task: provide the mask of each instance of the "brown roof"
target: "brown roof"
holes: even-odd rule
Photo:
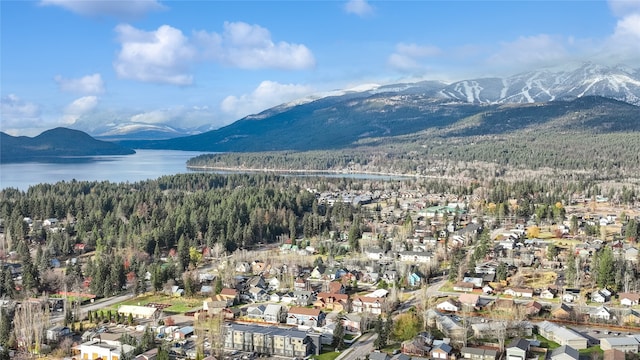
[[[640,294],[636,293],[619,293],[619,299],[621,300],[626,298],[627,299],[634,301],[639,301],[640,299]]]
[[[220,295],[236,296],[237,295],[237,291],[236,289],[228,288],[223,288],[220,293]]]
[[[465,288],[474,288],[474,284],[469,282],[457,282],[454,286],[454,287]]]
[[[319,316],[321,310],[317,309],[301,307],[292,307],[288,310],[289,314],[296,314],[314,316]]]
[[[359,297],[355,300],[359,300],[363,303],[371,303],[382,302],[385,300],[382,298],[372,297],[362,296],[364,297]]]
[[[343,285],[341,282],[335,281],[333,281],[329,283],[329,292],[332,293],[336,293],[340,291],[342,289]]]
[[[332,297],[336,299],[337,300],[341,300],[345,301],[348,300],[349,296],[348,294],[341,294],[333,293],[321,292],[317,294],[317,298],[320,299],[328,298]]]
[[[459,297],[459,301],[464,304],[470,305],[474,305],[474,306],[478,303],[479,299],[479,295],[475,294],[461,294]]]

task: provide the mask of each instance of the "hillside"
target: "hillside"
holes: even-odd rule
[[[121,146],[117,144],[98,140],[81,131],[64,128],[57,128],[48,130],[33,138],[22,136],[18,137],[14,137],[0,131],[0,162],[48,161],[60,161],[65,157],[97,156],[98,155],[126,155],[135,153],[135,151]]]

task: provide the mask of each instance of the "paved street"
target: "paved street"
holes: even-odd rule
[[[131,298],[134,296],[131,294],[125,294],[118,296],[99,300],[92,303],[81,306],[81,315],[84,316],[86,315],[88,311],[93,311],[102,309],[113,305]],[[53,324],[62,322],[64,317],[64,313],[56,313],[56,315],[50,317],[50,323]]]
[[[371,354],[374,349],[374,342],[378,335],[377,333],[369,333],[362,336],[353,344],[347,349],[342,352],[335,360],[352,360],[365,359],[367,355]]]

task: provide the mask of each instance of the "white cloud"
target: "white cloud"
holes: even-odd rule
[[[152,110],[132,115],[128,120],[132,123],[156,125],[167,125],[179,128],[194,128],[206,125],[210,125],[215,126],[214,122],[217,118],[211,109],[206,106],[178,106]]]
[[[387,62],[392,67],[401,71],[409,71],[423,69],[425,65],[420,62],[426,58],[435,57],[441,55],[442,50],[436,46],[400,43],[396,45],[396,51],[390,55]]]
[[[85,76],[80,78],[74,79],[66,79],[59,75],[53,79],[58,83],[59,88],[63,91],[84,94],[100,94],[104,92],[104,84],[101,76],[98,72],[94,74]]]
[[[511,42],[504,42],[500,44],[500,49],[488,58],[487,62],[490,66],[501,67],[513,67],[515,68],[523,66],[541,66],[557,64],[569,58],[569,53],[564,43],[563,39],[545,34],[540,34],[534,36],[520,37],[516,40]]]
[[[230,66],[247,69],[271,68],[289,70],[295,70],[311,68],[315,66],[315,59],[312,53],[305,45],[290,43],[282,41],[274,44],[269,30],[258,25],[252,25],[242,22],[225,22],[223,34],[200,31],[193,33],[197,43],[202,46],[202,50],[205,57],[215,60]]]
[[[373,14],[374,8],[365,0],[348,0],[344,7],[345,11],[350,14],[354,14],[363,17],[368,16]]]
[[[73,124],[81,117],[92,111],[97,106],[98,102],[98,98],[95,96],[86,96],[75,100],[65,108],[64,114],[62,120],[65,125],[69,125]]]
[[[152,11],[164,10],[166,7],[155,0],[130,0],[126,1],[122,0],[42,0],[40,4],[47,6],[58,6],[75,13],[84,16],[111,16],[121,18],[127,18],[138,17]]]
[[[258,113],[271,107],[295,100],[310,94],[313,92],[313,88],[307,85],[289,84],[282,84],[272,81],[262,81],[259,85],[252,93],[239,96],[229,96],[224,99],[221,104],[221,110],[228,114],[234,116],[233,121],[248,115]]]
[[[31,135],[30,130],[38,128],[42,126],[41,111],[40,106],[34,103],[26,101],[14,94],[9,94],[0,98],[0,131],[2,131],[15,136],[20,135]]]
[[[165,83],[177,85],[190,85],[193,80],[192,76],[187,72],[190,62],[194,59],[196,52],[187,39],[180,30],[167,25],[160,26],[157,30],[148,32],[137,29],[129,25],[120,25],[115,28],[121,45],[121,49],[114,63],[114,67],[119,77],[147,82]]]
[[[618,17],[624,17],[630,14],[635,13],[640,13],[640,0],[611,0],[608,2],[611,10],[614,15]]]

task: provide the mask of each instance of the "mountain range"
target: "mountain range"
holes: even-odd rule
[[[432,81],[371,87],[367,90],[338,92],[319,98],[309,98],[278,106],[244,118],[226,127],[196,135],[166,140],[122,143],[129,147],[185,150],[246,152],[288,150],[300,151],[351,147],[373,139],[394,137],[435,129],[450,129],[439,133],[449,136],[462,136],[492,133],[503,133],[528,127],[532,128],[554,124],[562,128],[561,118],[568,122],[573,114],[580,113],[581,123],[570,125],[574,130],[591,126],[598,131],[616,131],[637,129],[640,110],[640,69],[634,70],[622,67],[609,67],[587,64],[572,71],[536,71],[505,78],[488,78],[462,81],[450,84]],[[608,124],[608,128],[603,128],[601,124]]]
[[[58,161],[64,161],[64,158],[71,157],[93,156],[100,155],[127,155],[135,153],[135,151],[111,142],[97,140],[85,133],[80,131],[66,128],[57,128],[48,130],[35,137],[29,137],[23,136],[15,137],[0,131],[0,162],[10,162],[43,161],[47,162]]]

